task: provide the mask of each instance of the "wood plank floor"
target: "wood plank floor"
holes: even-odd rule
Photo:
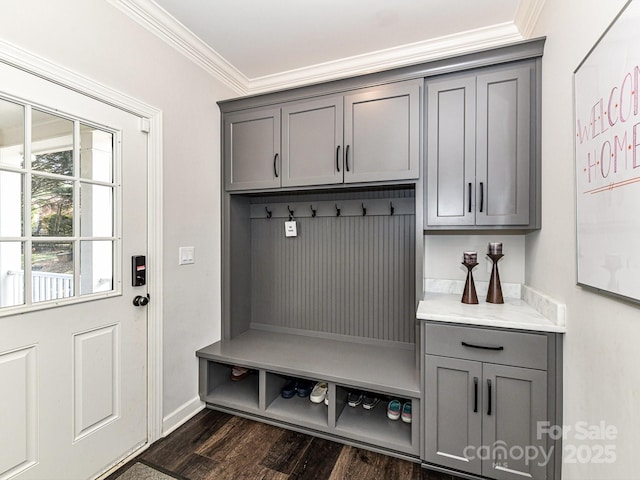
[[[146,451],[111,475],[105,480],[114,480],[138,460],[179,479],[196,480],[226,480],[249,479],[282,480],[306,479],[313,480],[386,480],[401,479],[424,480],[461,480],[456,477],[422,469],[420,465],[384,455],[291,431],[216,411],[205,409],[168,436],[156,442]]]

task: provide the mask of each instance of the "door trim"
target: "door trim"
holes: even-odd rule
[[[151,443],[162,436],[162,386],[163,290],[163,277],[162,192],[163,182],[162,161],[163,155],[162,132],[162,111],[157,108],[66,68],[59,66],[10,43],[0,39],[0,62],[7,64],[109,105],[141,117],[141,130],[148,131],[147,180],[148,184],[148,268],[147,281],[154,299],[147,307],[148,336],[147,341],[148,363],[147,392],[147,444]]]

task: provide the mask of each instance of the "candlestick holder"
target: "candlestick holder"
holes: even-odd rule
[[[462,262],[462,264],[468,269],[466,280],[462,297],[461,302],[467,304],[478,304],[478,300],[474,282],[472,272],[473,268],[479,264],[475,262],[468,263]]]
[[[498,261],[505,255],[501,254],[496,254],[488,253],[487,256],[492,260],[493,264],[487,294],[486,301],[489,303],[500,304],[504,303],[499,274],[498,267]]]

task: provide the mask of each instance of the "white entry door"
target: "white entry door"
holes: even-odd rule
[[[140,118],[0,62],[0,479],[88,479],[96,476],[147,442],[147,308],[132,304],[136,296],[146,298],[147,286],[132,286],[132,255],[147,255],[147,135],[142,132]]]

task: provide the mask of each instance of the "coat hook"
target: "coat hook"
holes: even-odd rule
[[[314,206],[310,205],[310,208],[312,213],[312,217],[316,217],[317,210],[312,207]]]
[[[338,217],[342,214],[341,213],[340,209],[337,204],[335,204],[336,214],[337,218]]]
[[[362,215],[365,216],[366,216],[366,211],[367,213],[366,206],[365,208],[364,203],[362,203]]]
[[[265,205],[265,209],[268,220],[269,219],[272,217],[272,211],[266,206]]]
[[[288,204],[287,207],[289,214],[289,221],[293,220],[294,212],[290,207]]]
[[[394,207],[392,202],[390,202],[390,215],[394,216]]]

